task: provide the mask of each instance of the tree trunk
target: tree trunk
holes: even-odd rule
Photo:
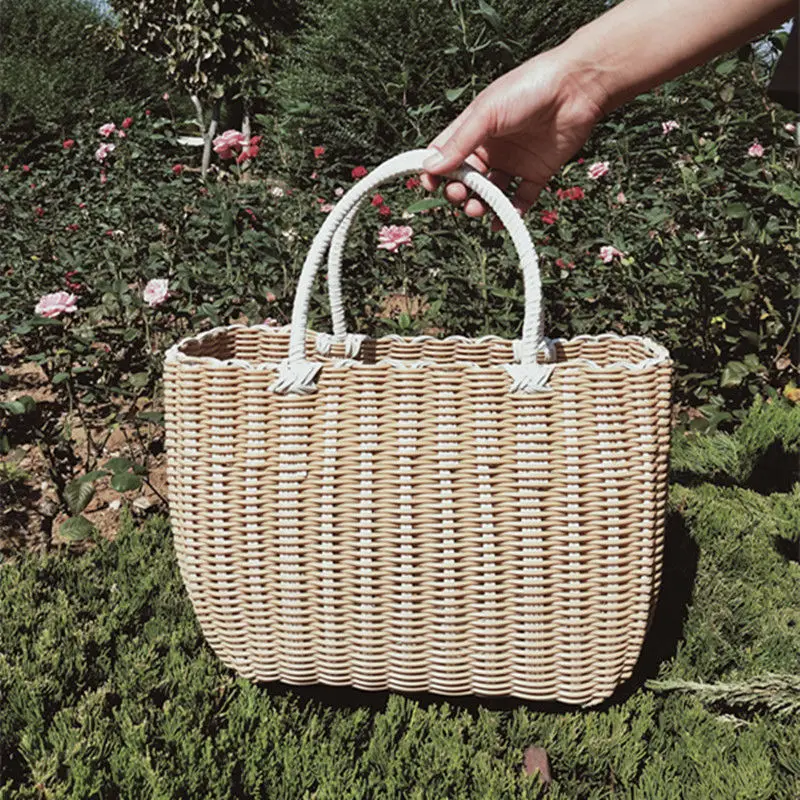
[[[209,167],[213,142],[219,122],[221,101],[220,99],[215,100],[212,108],[211,121],[206,129],[205,119],[201,103],[197,95],[192,94],[191,99],[196,111],[196,118],[203,136],[204,143],[201,168],[201,177],[205,179]]]

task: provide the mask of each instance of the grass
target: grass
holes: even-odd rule
[[[115,542],[104,542],[82,554],[32,555],[0,569],[0,799],[23,798],[315,798],[531,798],[544,796],[538,780],[521,773],[522,751],[532,743],[548,749],[554,778],[546,798],[788,798],[800,796],[800,688],[796,676],[800,662],[800,566],[796,561],[800,508],[796,455],[800,447],[800,407],[778,400],[756,405],[734,434],[676,436],[663,590],[637,673],[607,704],[589,711],[512,700],[460,699],[273,685],[254,686],[224,670],[203,640],[177,571],[167,520],[156,516],[138,527],[128,516]]]

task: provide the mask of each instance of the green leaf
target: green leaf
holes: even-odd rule
[[[164,412],[142,412],[136,417],[139,419],[145,421],[151,422],[156,424],[163,425],[164,423]]]
[[[730,59],[720,63],[716,66],[715,71],[719,74],[724,76],[729,74],[735,70],[738,64],[738,59]]]
[[[85,477],[70,481],[66,486],[64,490],[64,495],[70,510],[74,514],[80,514],[87,506],[95,494],[95,489],[91,481],[85,480]]]
[[[124,472],[134,467],[134,462],[129,459],[122,457],[115,457],[106,462],[105,468],[112,471],[114,473]]]
[[[721,99],[726,103],[730,103],[734,97],[735,91],[734,86],[728,83],[720,90],[719,94]]]
[[[731,218],[743,218],[748,212],[747,206],[742,203],[729,203],[723,210],[726,215]]]
[[[52,385],[58,385],[66,380],[70,377],[70,373],[66,372],[59,372],[54,375],[52,381]]]
[[[754,353],[748,353],[743,359],[744,365],[749,369],[751,373],[759,373],[764,371],[764,367]]]
[[[0,408],[3,408],[11,414],[16,415],[24,414],[32,410],[36,407],[36,403],[31,397],[26,395],[17,399],[17,400],[5,402],[0,402]]]
[[[462,86],[454,89],[449,89],[445,90],[445,95],[448,101],[453,102],[457,100],[469,87],[470,89],[470,84],[466,84]]]
[[[111,486],[117,491],[122,493],[139,489],[142,485],[142,477],[128,472],[118,472],[113,475],[111,479]]]
[[[786,184],[780,183],[772,186],[772,191],[795,207],[800,206],[800,188]]]
[[[128,381],[133,387],[140,388],[146,385],[149,379],[149,375],[146,371],[132,374],[128,377]]]
[[[411,204],[411,205],[406,208],[406,213],[419,213],[419,212],[447,205],[447,201],[442,198],[426,198]]]
[[[502,19],[496,10],[488,3],[483,0],[479,0],[479,7],[478,12],[491,26],[497,33],[502,33],[503,29]]]
[[[89,520],[82,516],[74,516],[69,518],[60,525],[58,531],[60,536],[74,542],[82,541],[92,536],[96,529]]]
[[[724,388],[729,388],[739,386],[744,378],[751,373],[744,363],[737,361],[730,361],[725,367],[722,374],[721,385]]]

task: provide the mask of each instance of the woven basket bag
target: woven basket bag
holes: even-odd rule
[[[660,579],[670,423],[671,361],[666,350],[644,337],[608,335],[551,341],[542,335],[541,292],[536,253],[522,220],[499,189],[466,164],[455,175],[497,212],[517,250],[524,276],[525,314],[521,340],[385,336],[377,339],[346,333],[339,289],[343,242],[360,202],[384,181],[420,170],[429,151],[417,150],[390,159],[356,184],[326,218],[304,262],[289,327],[228,326],[185,339],[166,352],[164,378],[170,511],[179,568],[205,637],[224,663],[249,680],[344,685],[365,689],[510,696],[588,705],[603,701],[632,673],[651,617]],[[333,335],[306,330],[311,284],[328,253]]]

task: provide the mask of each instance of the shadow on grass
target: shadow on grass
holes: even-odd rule
[[[768,495],[774,493],[791,493],[794,483],[800,480],[800,458],[797,453],[787,452],[782,442],[774,442],[758,459],[747,482],[746,487],[761,494]]]
[[[608,700],[585,710],[600,711],[624,702],[643,685],[646,680],[656,677],[661,664],[674,656],[681,638],[697,570],[698,548],[691,538],[681,516],[676,513],[669,515],[666,523],[664,559],[661,588],[651,626],[645,638],[641,654],[632,676]],[[391,694],[405,695],[425,708],[445,704],[477,714],[480,708],[498,711],[508,711],[521,707],[544,713],[581,712],[581,707],[558,702],[534,702],[511,697],[489,697],[473,695],[447,696],[425,692],[369,691],[315,684],[310,686],[291,686],[280,683],[260,684],[272,694],[280,696],[289,694],[308,701],[338,708],[384,710]]]

